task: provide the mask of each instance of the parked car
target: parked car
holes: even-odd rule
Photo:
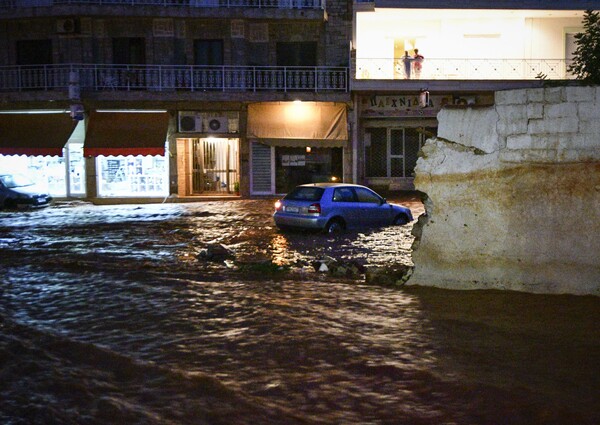
[[[21,174],[0,174],[0,208],[5,208],[12,209],[16,208],[33,207],[35,208],[48,206],[52,202],[53,198],[45,191],[25,175]]]
[[[378,194],[365,186],[339,183],[317,183],[298,186],[275,204],[274,222],[280,229],[295,228],[315,229],[330,233],[337,233],[346,229],[392,225],[403,225],[413,220],[411,210],[401,205],[390,204]]]

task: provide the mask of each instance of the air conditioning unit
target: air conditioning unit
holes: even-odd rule
[[[228,118],[224,116],[219,116],[217,117],[205,117],[204,121],[204,125],[203,129],[205,133],[229,133],[228,122]]]
[[[178,119],[179,132],[183,133],[190,132],[202,132],[202,116],[200,113],[191,111],[180,111]]]
[[[81,29],[80,22],[78,18],[66,18],[62,19],[58,19],[56,22],[56,29],[58,34],[76,34],[80,33]]]

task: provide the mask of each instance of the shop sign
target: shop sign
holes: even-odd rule
[[[447,104],[452,103],[452,96],[440,96],[430,95],[426,106],[421,106],[419,93],[407,95],[372,96],[361,98],[361,117],[435,117],[442,107]]]
[[[282,158],[282,166],[286,167],[289,166],[305,166],[306,164],[306,156],[304,155],[282,155],[281,160]]]

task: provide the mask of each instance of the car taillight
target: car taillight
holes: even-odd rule
[[[320,214],[321,212],[321,207],[319,203],[312,203],[308,208],[308,213],[313,213]]]
[[[279,200],[277,201],[276,201],[274,205],[276,210],[277,210],[277,211],[281,209],[282,205],[281,201]]]

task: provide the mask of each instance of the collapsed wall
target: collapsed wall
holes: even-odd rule
[[[413,260],[415,269],[407,284],[435,286],[458,289],[505,289],[539,293],[600,294],[600,87],[554,87],[496,92],[494,106],[477,108],[443,109],[438,116],[438,137],[428,140],[417,163],[415,183],[416,189],[426,194],[426,216],[422,216],[414,228]]]

